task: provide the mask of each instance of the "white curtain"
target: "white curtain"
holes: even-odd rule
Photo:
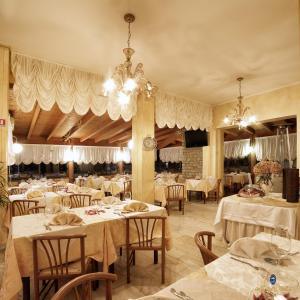
[[[36,100],[43,110],[49,111],[56,102],[63,113],[68,114],[74,109],[77,114],[82,115],[86,114],[90,108],[95,115],[101,116],[107,111],[112,120],[116,120],[121,116],[125,121],[129,121],[136,113],[137,109],[135,98],[127,105],[119,105],[117,98],[109,99],[103,96],[102,88],[103,84],[103,77],[98,74],[89,73],[66,66],[52,63],[33,58],[17,53],[12,53],[12,71],[15,79],[14,88],[14,96],[19,108],[25,112],[30,112],[34,107]],[[206,104],[177,97],[160,92],[155,97],[155,106],[156,122],[160,128],[167,126],[171,128],[176,127],[190,129],[207,129],[211,126],[212,120],[212,107]]]
[[[63,113],[68,114],[74,109],[77,114],[82,115],[86,114],[90,108],[95,115],[101,116],[107,111],[112,120],[116,120],[121,116],[125,121],[129,121],[136,112],[136,98],[127,105],[120,105],[116,99],[109,99],[102,95],[103,78],[99,75],[78,70],[62,65],[46,62],[19,54],[13,52],[12,57],[12,71],[15,79],[14,88],[14,95],[19,108],[26,113],[32,111],[36,101],[43,110],[49,111],[56,102]]]
[[[79,164],[85,163],[86,164],[90,163],[94,164],[101,163],[115,163],[119,161],[124,161],[128,164],[131,160],[130,150],[126,148],[122,150],[118,147],[105,147],[83,146],[73,146],[72,150],[72,146],[58,145],[49,145],[27,144],[23,144],[23,150],[21,153],[16,155],[15,163],[18,164],[22,163],[27,164],[33,163],[38,164],[42,163],[42,162],[46,164],[51,163],[57,164],[60,163],[65,163],[72,160]]]
[[[276,136],[270,136],[266,137],[260,137],[256,138],[256,143],[254,149],[256,154],[257,160],[267,159],[274,160],[279,160],[279,151],[280,143],[282,143],[281,149],[283,149],[283,154],[282,152],[283,159],[288,159],[288,155],[287,146],[286,136],[284,136],[282,141]],[[238,140],[234,141],[224,142],[224,156],[227,158],[235,158],[248,156],[251,151],[249,138],[244,140]],[[289,134],[291,158],[292,160],[296,159],[297,155],[297,134]],[[277,142],[277,148],[275,147]]]
[[[8,121],[8,150],[7,161],[9,166],[14,164],[15,162],[15,155],[13,151],[13,125],[11,121],[11,119],[9,116]]]
[[[167,148],[164,148],[160,149],[160,159],[164,162],[178,162],[182,161],[182,147],[171,147]]]
[[[176,126],[179,128],[184,128],[188,130],[192,129],[195,130],[200,128],[201,130],[205,129],[209,129],[212,123],[212,108],[210,105],[204,104],[200,102],[193,101],[159,92],[156,96],[156,105],[155,110],[156,122],[159,128],[163,128],[167,125],[170,129]]]

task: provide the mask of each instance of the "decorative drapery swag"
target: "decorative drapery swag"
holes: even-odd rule
[[[161,148],[159,154],[161,161],[166,162],[181,162],[182,160],[182,155],[183,157],[182,151],[183,147],[171,147],[167,148]]]
[[[42,163],[42,162],[46,164],[51,163],[56,164],[61,163],[65,163],[72,160],[79,164],[86,163],[84,164],[92,163],[90,164],[105,163],[115,163],[119,161],[123,161],[127,163],[131,162],[130,150],[126,148],[122,150],[118,147],[107,147],[85,146],[75,146],[57,145],[23,144],[23,151],[19,154],[15,155],[15,159],[10,163],[21,164],[19,163],[29,164],[33,163],[38,164]]]
[[[62,112],[66,114],[70,113],[73,109],[77,114],[82,115],[86,114],[90,108],[95,115],[101,116],[107,111],[112,120],[116,120],[121,116],[125,121],[129,121],[136,112],[136,98],[127,105],[119,105],[118,99],[109,99],[103,96],[102,91],[103,78],[99,75],[74,69],[70,67],[43,61],[15,53],[12,53],[12,71],[15,78],[14,91],[14,95],[19,108],[25,112],[30,112],[34,107],[36,101],[43,110],[49,111],[56,102]]]
[[[125,121],[129,121],[136,113],[137,109],[136,103],[137,99],[133,99],[128,105],[120,105],[117,99],[104,97],[102,91],[103,77],[98,74],[86,72],[62,65],[48,62],[33,58],[17,53],[12,53],[12,71],[15,78],[14,91],[14,96],[19,108],[26,113],[32,111],[36,101],[43,110],[49,111],[56,102],[62,112],[66,114],[70,113],[73,109],[77,114],[82,115],[86,114],[90,108],[95,115],[101,116],[107,111],[112,120],[116,120],[121,116]],[[202,129],[210,127],[212,120],[212,108],[208,105],[169,95],[159,91],[156,97],[156,122],[160,128],[166,126],[172,128],[176,125],[179,128],[194,129]]]
[[[166,94],[161,92],[157,92],[156,99],[155,116],[157,125],[161,128],[167,125],[170,129],[176,126],[179,128],[184,128],[188,130],[193,129],[193,130],[200,129],[209,129],[212,124],[212,107],[209,105]]]
[[[257,160],[267,159],[274,160],[278,159],[280,150],[279,148],[280,142],[278,138],[277,145],[277,150],[276,145],[277,136],[270,136],[268,137],[262,137],[256,138],[256,142],[254,150],[256,154]],[[251,151],[250,144],[250,139],[245,139],[241,140],[234,141],[224,142],[224,154],[226,158],[235,158],[244,157],[248,155]],[[291,159],[293,160],[297,158],[297,134],[289,134],[290,143]],[[286,136],[283,136],[283,140],[282,147],[283,154],[282,155],[284,159],[288,159],[288,153],[287,149]]]

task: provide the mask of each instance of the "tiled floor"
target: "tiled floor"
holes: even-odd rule
[[[171,211],[171,215],[169,218],[173,240],[173,246],[172,250],[168,251],[166,257],[166,285],[160,285],[160,264],[153,265],[153,252],[149,253],[145,252],[136,254],[136,264],[131,271],[131,284],[126,284],[126,270],[125,255],[119,258],[115,265],[115,271],[118,276],[118,280],[113,286],[113,299],[122,300],[133,298],[133,299],[154,293],[203,266],[202,258],[194,242],[194,235],[197,231],[206,230],[213,231],[213,223],[217,207],[216,202],[208,201],[205,205],[196,201],[186,203],[185,216],[177,211]],[[227,251],[222,242],[214,239],[213,250],[217,255],[222,255]],[[103,291],[100,289],[95,292],[95,299],[99,300],[104,298],[102,296]],[[4,259],[3,251],[0,251],[0,262]],[[0,263],[0,279],[2,271]]]

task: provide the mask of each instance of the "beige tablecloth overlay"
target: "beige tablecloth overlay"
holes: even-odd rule
[[[38,214],[15,217],[12,220],[5,256],[5,265],[3,283],[0,294],[0,299],[11,299],[21,290],[22,286],[21,277],[31,276],[33,271],[32,244],[31,237],[38,234],[54,235],[61,234],[86,234],[85,245],[85,251],[87,256],[91,257],[100,262],[103,262],[103,268],[106,272],[109,265],[113,263],[117,258],[117,253],[116,249],[120,246],[125,244],[126,231],[125,220],[124,216],[121,216],[114,213],[114,208],[106,209],[106,212],[99,215],[85,215],[85,208],[72,209],[72,212],[78,214],[83,220],[84,224],[81,226],[71,226],[67,225],[57,226],[51,226],[52,230],[47,232],[44,226],[45,220],[44,214]],[[165,208],[149,205],[149,212],[143,213],[131,213],[125,215],[127,216],[141,215],[150,216],[166,216]],[[79,257],[79,248],[75,244],[71,249],[78,249],[75,251],[72,250],[71,254],[70,261],[76,261]],[[168,223],[166,223],[166,229],[167,243],[166,248],[171,249],[171,238]],[[41,264],[42,268],[47,267],[47,260],[41,260]],[[160,232],[156,231],[154,237],[160,237]],[[132,238],[132,242],[138,239],[133,233]],[[124,205],[117,206],[121,209]]]
[[[272,229],[278,226],[284,226],[292,237],[297,238],[300,236],[300,203],[289,203],[285,200],[280,198],[280,194],[273,193],[263,198],[244,198],[233,195],[222,199],[219,205],[216,216],[214,225],[216,234],[225,238],[227,242],[231,243],[241,237],[250,236],[250,237],[260,232],[272,232]]]
[[[114,196],[124,191],[124,184],[125,180],[122,178],[119,180],[105,180],[103,183],[103,188],[105,192],[109,192],[110,193]]]
[[[204,267],[209,278],[213,279],[226,286],[236,290],[247,297],[252,290],[262,284],[262,278],[266,273],[257,270],[246,264],[231,259],[231,255],[228,253]],[[248,262],[252,265],[265,268],[270,274],[276,274],[278,280],[282,279],[286,280],[288,277],[300,280],[300,255],[298,254],[290,257],[290,261],[285,266],[279,265],[266,264],[263,259],[251,259],[241,258],[241,260]],[[287,249],[288,240],[278,236],[272,237],[272,242],[282,249]],[[291,252],[300,251],[300,241],[296,240],[292,240],[291,247]],[[271,234],[261,233],[253,238],[256,239],[270,241],[271,239]],[[300,296],[300,290],[299,290],[290,294],[293,296]]]
[[[189,275],[177,281],[171,285],[164,289],[153,295],[140,298],[138,300],[149,300],[168,299],[177,300],[178,298],[170,292],[170,289],[173,288],[177,291],[181,291],[185,292],[188,296],[196,300],[214,300],[218,299],[231,300],[242,300],[247,298],[236,291],[214,280],[209,278],[206,273],[204,269],[200,269],[200,270]]]
[[[212,178],[208,178],[210,179],[187,179],[186,182],[186,191],[201,191],[205,193],[206,197],[208,197],[208,192],[214,189],[216,185],[216,179]]]

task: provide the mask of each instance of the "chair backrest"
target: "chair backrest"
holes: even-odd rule
[[[91,205],[97,205],[102,204],[102,199],[92,199],[91,201]]]
[[[92,300],[92,289],[91,282],[100,280],[105,282],[105,300],[112,300],[112,282],[116,281],[117,277],[115,274],[99,272],[95,272],[97,273],[92,273],[83,275],[76,278],[70,281],[59,289],[57,293],[53,296],[51,300],[61,300],[68,299],[81,300]]]
[[[82,187],[86,184],[85,183],[86,180],[82,178],[79,178],[78,180],[78,184],[81,188]]]
[[[11,213],[12,217],[17,216],[23,215],[27,215],[28,214],[27,212],[29,208],[38,206],[39,201],[37,200],[15,200],[11,202]]]
[[[124,187],[123,191],[124,193],[128,192],[132,193],[132,182],[131,180],[127,180],[125,181],[124,182]]]
[[[34,274],[35,280],[41,279],[40,270],[47,268],[47,275],[43,275],[43,277],[52,278],[65,277],[70,275],[69,264],[74,261],[70,261],[71,256],[72,257],[70,252],[74,252],[74,251],[78,245],[79,249],[80,263],[80,271],[77,271],[79,275],[85,273],[85,247],[84,240],[86,236],[85,234],[79,234],[75,235],[55,235],[51,236],[47,235],[39,235],[33,237],[33,254]],[[72,270],[71,274],[74,275],[74,271]]]
[[[159,216],[147,217],[130,217],[126,218],[126,246],[128,247],[134,243],[134,248],[143,250],[164,249],[165,247],[165,223],[166,217]],[[155,247],[153,244],[153,239],[158,236],[161,238],[161,244],[159,245],[155,244]]]
[[[225,175],[225,186],[231,186],[233,183],[233,176],[229,175]]]
[[[9,190],[9,195],[11,195],[24,194],[27,190],[26,188],[14,187]]]
[[[194,237],[195,242],[199,249],[201,253],[203,260],[204,264],[206,265],[218,258],[212,251],[212,237],[216,236],[215,235],[213,232],[203,231],[196,233]]]
[[[44,206],[33,206],[31,207],[26,210],[26,214],[32,214],[43,213],[45,212],[45,208],[47,207]]]
[[[53,192],[63,191],[66,187],[67,186],[59,185],[53,185],[52,188]]]
[[[71,208],[81,207],[90,206],[91,204],[91,195],[87,194],[74,194],[70,196],[71,204]]]
[[[184,190],[185,188],[183,184],[176,184],[172,185],[169,185],[167,188],[168,194],[167,192],[168,198],[169,199],[176,200],[185,198],[184,197]]]
[[[223,179],[218,178],[216,184],[215,188],[216,190],[217,196],[219,197],[220,192],[220,188],[222,180]]]

